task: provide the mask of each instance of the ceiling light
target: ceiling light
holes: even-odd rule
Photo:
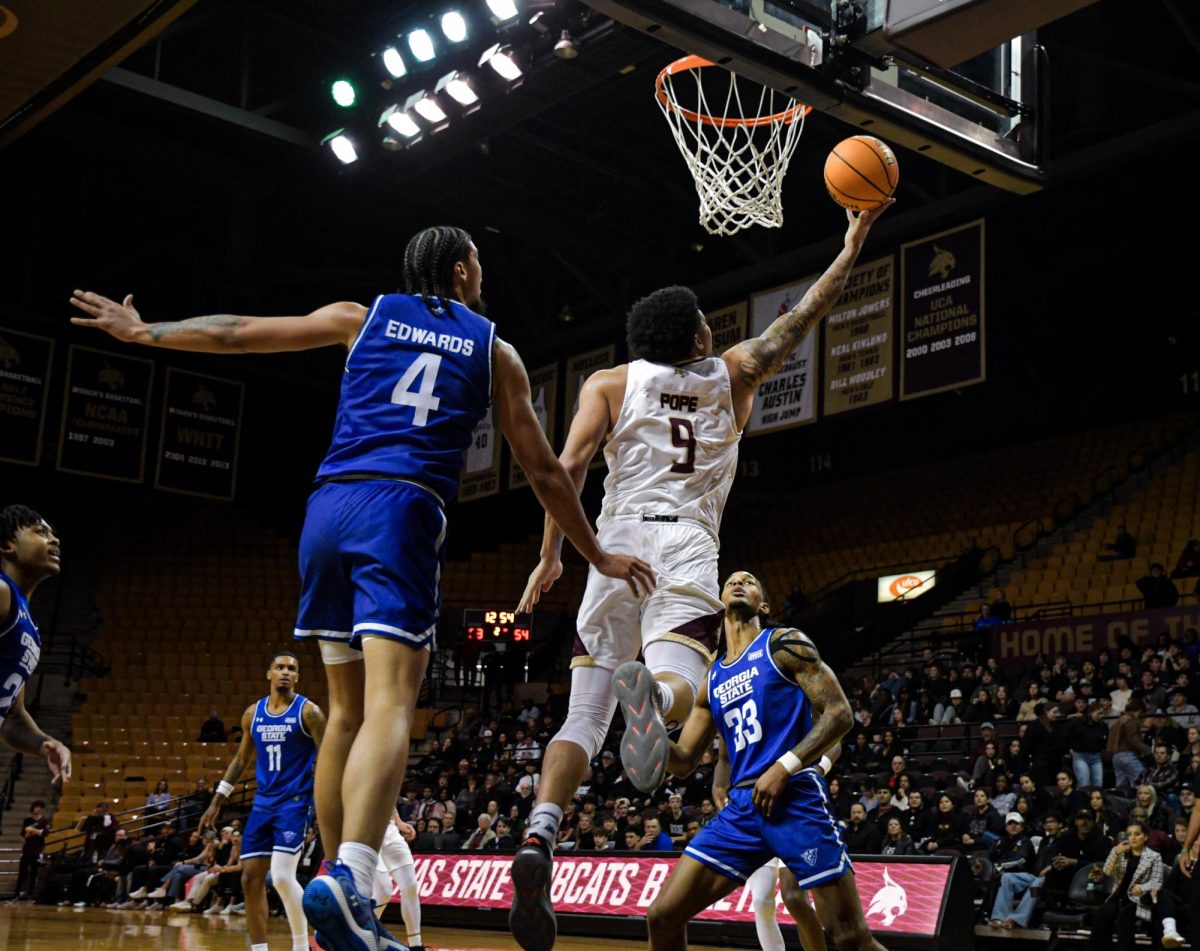
[[[405,105],[405,111],[414,111],[428,122],[435,125],[446,122],[447,115],[435,98],[425,91],[419,91],[410,96]]]
[[[470,106],[475,104],[479,101],[479,97],[466,77],[460,71],[454,71],[442,77],[435,86],[435,93],[442,93],[443,91],[462,106]]]
[[[334,82],[331,87],[331,93],[336,104],[344,108],[348,108],[354,105],[356,98],[356,90],[352,83],[344,79],[339,79]]]
[[[335,155],[343,164],[350,164],[356,161],[358,157],[357,152],[351,140],[344,134],[345,130],[338,130],[325,138],[321,144],[328,144]]]
[[[406,75],[407,70],[402,57],[398,50],[393,46],[384,50],[382,54],[382,60],[385,67],[393,78],[400,78]]]
[[[441,16],[441,28],[443,33],[450,42],[459,43],[466,40],[468,31],[466,20],[458,10],[451,10]]]
[[[503,22],[513,19],[519,14],[515,0],[487,0],[487,5],[496,21]]]
[[[578,57],[578,50],[568,29],[564,29],[561,34],[559,41],[554,45],[554,52],[555,56],[561,59],[571,60]]]
[[[386,124],[393,130],[406,138],[410,139],[419,135],[421,131],[419,126],[409,113],[403,110],[397,105],[393,105],[382,114],[380,120],[381,125]]]
[[[417,29],[408,34],[407,41],[410,49],[418,61],[427,62],[433,59],[435,55],[433,41],[429,33],[423,29]]]
[[[495,44],[483,53],[479,62],[480,66],[487,64],[505,79],[511,82],[521,78],[523,71],[516,61],[511,47]]]

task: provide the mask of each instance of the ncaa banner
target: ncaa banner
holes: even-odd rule
[[[66,387],[57,462],[58,470],[121,481],[141,482],[144,477],[148,409],[154,366],[151,360],[103,351],[73,344],[69,347]]]
[[[580,392],[588,377],[597,370],[611,368],[615,360],[615,346],[611,344],[568,359],[566,369],[566,403],[568,416],[567,429],[578,411]],[[589,470],[604,467],[603,448],[602,443],[589,465]]]
[[[894,394],[893,371],[895,265],[893,255],[859,266],[852,270],[844,290],[824,322],[824,358],[823,415],[828,416],[880,404],[891,400]]]
[[[713,354],[718,356],[726,352],[729,348],[746,339],[747,316],[748,310],[746,301],[705,313],[705,318],[712,334]]]
[[[532,405],[540,426],[552,448],[557,452],[555,424],[557,406],[558,368],[557,363],[538,368],[529,372]],[[509,489],[525,487],[529,484],[529,480],[510,452],[510,462],[508,484]]]
[[[499,493],[500,469],[499,435],[494,422],[494,407],[490,405],[485,415],[476,426],[470,447],[466,450],[458,497],[459,501],[469,501]]]
[[[54,347],[54,340],[0,327],[0,460],[26,465],[37,465],[41,457],[45,415]]]
[[[180,493],[230,500],[234,498],[244,392],[244,383],[167,367],[155,488]]]
[[[820,328],[813,330],[787,359],[777,374],[759,387],[746,428],[747,433],[758,434],[786,429],[815,421],[815,388],[818,372],[819,353],[816,344]],[[817,278],[813,277],[799,283],[781,287],[755,295],[751,299],[751,335],[761,335],[776,320],[797,305]]]
[[[984,324],[985,294],[984,219],[901,247],[901,400],[907,400],[984,381],[986,375]]]

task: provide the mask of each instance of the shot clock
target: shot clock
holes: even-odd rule
[[[530,643],[533,631],[532,617],[527,614],[517,614],[510,610],[483,608],[468,608],[463,611],[463,624],[466,641],[486,642],[496,643],[500,642],[526,646]]]

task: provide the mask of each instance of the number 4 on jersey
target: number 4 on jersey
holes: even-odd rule
[[[433,393],[442,360],[442,355],[424,352],[419,354],[394,387],[391,398],[391,403],[413,407],[414,411],[413,425],[424,426],[428,423],[429,412],[438,410],[441,401]],[[414,391],[414,384],[418,385]]]

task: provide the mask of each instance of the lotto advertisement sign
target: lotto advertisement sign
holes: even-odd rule
[[[677,861],[677,857],[640,858],[629,855],[598,855],[555,855],[551,896],[558,914],[629,916],[644,917]],[[863,859],[855,860],[857,888],[869,926],[877,933],[936,936],[953,865],[948,862],[909,862]],[[511,899],[511,856],[485,853],[416,855],[416,870],[422,905],[469,909],[509,910]],[[699,921],[754,923],[754,914],[747,888],[739,888],[698,915]],[[778,914],[782,923],[792,921],[777,893]]]

